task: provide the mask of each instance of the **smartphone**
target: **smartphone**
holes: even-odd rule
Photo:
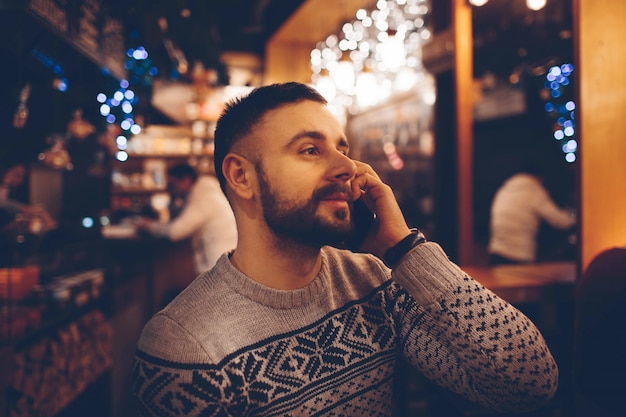
[[[344,244],[344,248],[355,252],[359,251],[364,241],[367,237],[375,221],[376,217],[374,213],[369,209],[363,201],[359,199],[354,202],[353,211],[354,234],[352,238]]]

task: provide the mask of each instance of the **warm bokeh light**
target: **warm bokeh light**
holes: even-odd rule
[[[546,5],[546,0],[526,0],[526,4],[528,8],[532,10],[537,11],[545,7]]]
[[[370,12],[364,9],[357,10],[354,21],[343,23],[337,34],[333,34],[317,44],[310,54],[310,67],[312,71],[312,83],[339,113],[354,113],[385,101],[394,94],[408,91],[415,88],[418,83],[425,78],[422,62],[421,50],[423,43],[431,39],[432,35],[428,24],[430,15],[429,0],[377,0],[375,9]]]

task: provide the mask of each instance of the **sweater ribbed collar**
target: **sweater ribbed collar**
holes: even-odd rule
[[[328,261],[324,249],[322,249],[322,259],[320,271],[313,281],[306,286],[302,288],[294,290],[279,290],[260,283],[249,277],[234,267],[230,260],[229,256],[222,256],[216,264],[214,270],[234,291],[255,302],[268,307],[280,309],[289,309],[302,307],[313,303],[317,304],[319,299],[325,294],[329,275]]]

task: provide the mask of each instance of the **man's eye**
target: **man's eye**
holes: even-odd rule
[[[309,155],[315,155],[319,153],[317,148],[315,147],[309,147],[302,150],[301,153]]]

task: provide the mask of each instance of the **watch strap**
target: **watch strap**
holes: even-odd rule
[[[384,254],[382,260],[390,268],[394,268],[401,258],[417,246],[427,241],[423,233],[418,228],[412,228],[410,234],[408,235],[395,245],[387,250]]]

